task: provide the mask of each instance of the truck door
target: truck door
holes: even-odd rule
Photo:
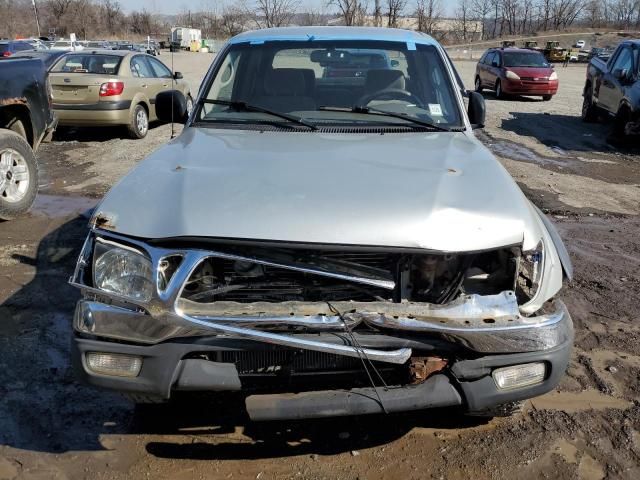
[[[633,72],[633,52],[631,46],[625,46],[620,48],[618,53],[613,60],[611,64],[604,73],[598,94],[598,105],[612,114],[616,114],[618,110],[620,103],[624,95],[624,91],[630,77]]]

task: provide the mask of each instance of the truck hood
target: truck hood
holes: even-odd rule
[[[539,225],[533,218],[531,206],[508,173],[486,148],[469,133],[398,133],[374,134],[248,131],[189,127],[177,138],[145,159],[110,191],[95,212],[96,225],[126,235],[149,239],[184,237],[208,237],[330,244],[416,248],[443,251],[474,251],[524,243],[534,246],[540,238]]]

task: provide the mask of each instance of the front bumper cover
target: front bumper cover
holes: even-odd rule
[[[477,358],[455,361],[448,370],[433,375],[419,385],[396,386],[387,388],[369,388],[261,395],[251,395],[246,398],[246,407],[251,418],[255,420],[310,418],[418,410],[434,407],[461,406],[470,412],[480,411],[493,406],[534,397],[550,391],[558,384],[568,365],[572,342],[571,340],[548,351],[485,356]],[[151,396],[156,398],[169,399],[173,391],[241,391],[242,380],[234,364],[185,357],[193,352],[208,353],[229,350],[264,348],[269,346],[245,340],[215,337],[174,340],[156,345],[143,346],[95,340],[75,335],[72,344],[72,357],[77,376],[85,383],[120,392]],[[143,356],[143,365],[138,377],[132,378],[99,375],[88,369],[85,360],[86,353],[94,351]],[[532,362],[545,362],[547,374],[543,382],[537,385],[510,390],[498,390],[491,375],[492,369]],[[386,341],[376,337],[364,345],[380,345]],[[434,343],[433,348],[440,352],[440,346]],[[384,407],[379,402],[377,395],[381,397]],[[341,341],[335,335],[332,341]]]

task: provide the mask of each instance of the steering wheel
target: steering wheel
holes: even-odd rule
[[[391,88],[379,91],[372,94],[361,97],[358,104],[365,106],[375,100],[398,100],[405,101],[410,104],[414,104],[419,107],[423,106],[421,101],[417,96],[406,90],[398,88]]]

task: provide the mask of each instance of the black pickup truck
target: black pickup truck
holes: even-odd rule
[[[0,59],[0,220],[9,220],[27,211],[34,202],[38,188],[38,164],[34,154],[41,142],[49,139],[55,128],[56,121],[51,108],[51,88],[49,84],[47,70],[42,60],[33,58]]]
[[[618,138],[640,134],[640,40],[629,40],[621,43],[607,62],[597,57],[592,58],[588,67],[586,82],[583,93],[582,119],[588,122],[596,121],[601,115],[614,118],[614,127],[613,136]]]

